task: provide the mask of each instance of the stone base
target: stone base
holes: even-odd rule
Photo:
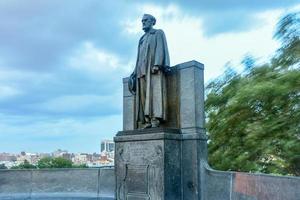
[[[181,199],[181,159],[180,132],[176,129],[147,129],[140,131],[139,130],[119,132],[114,139],[116,145],[115,154],[116,192],[116,196],[118,200],[166,200],[164,199],[173,200]]]
[[[115,138],[115,163],[116,185],[116,196],[118,200],[179,200],[184,199],[188,200],[199,199],[201,194],[200,180],[201,172],[200,171],[202,156],[205,160],[206,150],[199,147],[206,147],[206,137],[202,138],[200,133],[188,134],[183,134],[180,129],[151,128],[142,130],[124,131],[119,132]]]

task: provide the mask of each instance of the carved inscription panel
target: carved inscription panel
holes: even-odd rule
[[[116,163],[115,167],[116,171],[117,183],[117,200],[161,200],[163,195],[164,159],[163,153],[164,149],[164,145],[163,141],[154,141],[141,141],[137,142],[133,141],[121,143],[116,143],[116,155],[115,159]]]
[[[163,164],[163,144],[159,142],[155,141],[149,141],[147,142],[128,142],[125,146],[124,144],[119,146],[116,151],[118,155],[122,162],[125,162],[125,164],[146,165],[159,165],[159,166]]]
[[[127,166],[126,164],[126,172],[125,187],[126,199],[131,200],[148,200],[150,199],[149,192],[149,165],[132,165],[128,164]]]

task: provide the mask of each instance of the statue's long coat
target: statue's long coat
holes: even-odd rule
[[[169,56],[167,44],[165,36],[163,31],[161,30],[152,29],[147,33],[144,34],[139,41],[138,52],[137,60],[135,69],[136,81],[136,121],[140,121],[144,122],[143,119],[147,116],[150,118],[159,118],[162,120],[166,120],[167,106],[166,79],[164,72],[164,69],[170,66]],[[142,105],[140,98],[141,98],[140,93],[141,89],[138,82],[140,78],[145,78],[146,82],[146,90],[145,105]],[[152,66],[159,66],[160,70],[155,74],[151,72]]]

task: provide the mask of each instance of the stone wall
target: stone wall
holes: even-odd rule
[[[100,199],[114,199],[115,191],[115,181],[114,168],[110,169],[64,169],[42,170],[0,170],[0,200],[17,199]],[[217,171],[205,166],[203,171],[204,175],[204,195],[203,200],[299,200],[300,194],[300,177],[281,176],[277,176],[262,174],[257,174]]]
[[[284,200],[300,200],[300,177],[276,176],[261,174],[255,174],[217,171],[210,168],[207,164],[207,139],[204,127],[205,120],[204,111],[204,65],[196,61],[190,61],[173,66],[171,72],[167,75],[168,97],[168,121],[160,126],[164,128],[180,129],[181,135],[172,135],[172,138],[160,136],[162,131],[153,129],[155,134],[146,134],[147,130],[142,135],[130,136],[133,132],[135,119],[134,97],[128,90],[128,78],[123,79],[123,133],[118,135],[121,137],[115,139],[119,144],[120,150],[117,149],[117,156],[120,154],[121,161],[115,160],[117,171],[123,167],[123,172],[126,168],[126,163],[122,159],[128,156],[128,164],[133,163],[137,156],[129,156],[130,154],[141,155],[141,160],[139,165],[151,165],[143,159],[151,154],[151,150],[145,151],[146,148],[145,141],[152,140],[149,145],[154,141],[163,143],[170,139],[179,141],[180,145],[174,145],[174,153],[162,151],[165,157],[169,155],[177,155],[177,150],[180,149],[181,153],[176,159],[163,159],[159,164],[164,164],[166,168],[162,174],[172,172],[167,166],[180,163],[180,172],[175,170],[177,175],[181,177],[178,189],[182,200]],[[132,148],[139,140],[142,145],[136,144],[142,147],[131,151],[126,150]],[[124,148],[124,144],[120,144],[128,140],[128,147]],[[131,178],[127,176],[121,180],[123,181]],[[163,150],[167,145],[161,145]],[[123,177],[118,175],[117,180]],[[174,176],[173,180],[180,179]],[[169,198],[164,199],[178,199],[173,197]],[[123,165],[117,165],[123,162]],[[125,136],[128,132],[129,136]],[[142,154],[147,152],[147,155]],[[153,183],[148,185],[154,185]]]
[[[206,185],[205,192],[206,197],[203,199],[212,200],[300,200],[300,177],[280,176],[269,175],[265,174],[249,173],[229,172],[219,171],[208,168],[210,167],[205,167],[205,181]]]
[[[197,133],[199,128],[203,128],[205,119],[204,114],[204,65],[201,63],[193,60],[191,61],[185,62],[172,67],[170,73],[166,74],[167,86],[167,121],[159,125],[165,128],[177,128],[181,129],[182,133]],[[123,79],[123,131],[134,130],[135,126],[135,96],[130,93],[128,89],[128,83],[129,77]]]
[[[107,169],[103,168],[98,169],[69,169],[25,170],[0,170],[0,199],[68,199],[66,198],[75,199],[114,199],[115,189],[115,183],[114,168]]]

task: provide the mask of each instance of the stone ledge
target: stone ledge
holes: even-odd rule
[[[300,177],[283,176],[279,176],[267,174],[257,173],[249,173],[230,171],[222,171],[211,169],[207,164],[204,168],[206,186],[206,190],[205,192],[209,200],[214,200],[249,199],[258,199],[287,200],[298,200],[300,195]]]
[[[136,141],[140,141],[157,140],[181,140],[181,136],[180,134],[164,133],[147,133],[149,134],[128,135],[118,136],[114,137],[114,141],[117,142],[121,142]]]
[[[123,131],[119,131],[116,136],[120,136],[137,135],[142,135],[156,133],[166,133],[175,134],[179,134],[181,133],[180,129],[170,128],[165,128],[159,127],[157,128],[140,129],[139,129]]]
[[[205,131],[201,129],[201,131],[192,133],[184,133],[183,135],[181,129],[163,128],[150,128],[148,129],[141,129],[126,131],[119,131],[114,139],[115,142],[134,141],[155,140],[207,140],[207,136],[205,135]]]
[[[195,60],[191,60],[191,61],[184,62],[179,64],[177,64],[174,66],[170,67],[172,71],[173,70],[179,70],[187,68],[196,67],[202,70],[204,70],[204,64],[201,63]],[[129,79],[129,75],[128,77],[126,77],[122,79],[123,83],[127,83]]]
[[[204,70],[204,64],[201,63],[197,61],[193,60],[191,61],[189,61],[175,65],[174,67],[175,67],[179,70],[187,68],[196,67],[202,70]]]
[[[76,169],[73,168],[69,169],[42,169],[20,170],[0,170],[0,200],[11,199],[86,199],[114,199],[115,179],[113,168],[98,168]]]

